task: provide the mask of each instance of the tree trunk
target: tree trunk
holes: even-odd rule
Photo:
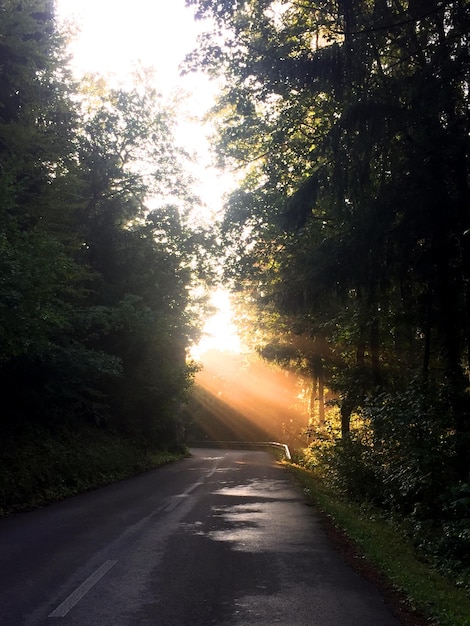
[[[380,348],[379,327],[378,312],[373,317],[371,324],[370,331],[371,364],[372,368],[372,382],[374,386],[379,386],[382,381],[380,362]]]
[[[317,393],[318,385],[318,378],[314,372],[312,379],[312,387],[310,396],[309,417],[310,426],[309,431],[309,436],[311,436],[310,432],[313,424],[314,426],[316,423],[316,411],[315,409]]]
[[[323,366],[321,363],[321,368],[319,372],[318,379],[318,417],[319,424],[322,428],[325,423],[325,409],[324,386],[324,377]]]

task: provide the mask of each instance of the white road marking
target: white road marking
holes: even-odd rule
[[[212,468],[210,472],[204,476],[202,480],[197,481],[185,489],[183,493],[171,497],[171,502],[162,509],[165,512],[170,512],[174,510],[181,502],[185,498],[195,489],[200,486],[203,485],[206,479],[212,477],[216,470],[220,460],[221,460],[225,457],[216,457],[212,459],[216,461]]]
[[[212,469],[209,474],[207,474],[205,478],[209,478],[212,477],[218,467],[218,463],[215,463]]]
[[[199,486],[203,485],[204,483],[200,481],[197,482],[187,488],[183,493],[183,495],[187,495]]]
[[[185,496],[185,494],[181,494],[179,495],[171,497],[174,499],[162,510],[165,512],[170,512],[174,510]]]
[[[49,614],[48,618],[62,617],[66,616],[69,612],[85,595],[117,562],[117,560],[107,560],[63,601],[54,611]]]
[[[171,502],[163,508],[163,512],[170,512],[174,510],[182,500],[190,494],[194,489],[203,484],[203,482],[199,481],[189,486],[182,494],[179,494],[171,497]]]

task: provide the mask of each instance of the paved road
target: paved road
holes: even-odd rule
[[[286,471],[266,452],[207,450],[198,449],[191,458],[132,479],[31,512],[0,520],[0,622],[2,626],[56,625],[77,626],[274,626],[399,626],[377,591],[344,563],[338,553],[330,547],[312,508],[304,505],[301,494]]]

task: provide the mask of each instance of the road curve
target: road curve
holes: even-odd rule
[[[288,474],[269,453],[253,451],[193,449],[191,458],[30,513],[11,516],[0,521],[0,626],[70,625],[81,626],[296,626],[400,626],[377,590],[347,565],[329,543],[313,508],[304,505],[301,493]]]

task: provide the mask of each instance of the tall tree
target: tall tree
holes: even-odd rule
[[[189,289],[198,270],[199,252],[207,247],[204,231],[189,228],[191,210],[196,200],[184,171],[184,155],[176,146],[172,133],[174,116],[142,79],[134,90],[109,90],[101,80],[75,85],[68,74],[63,42],[55,26],[53,1],[33,0],[24,3],[0,2],[0,160],[0,374],[2,382],[5,428],[20,421],[52,423],[85,420],[114,425],[163,445],[175,440],[175,415],[191,376],[191,368],[186,363],[186,350],[195,331],[189,313]]]
[[[73,324],[73,312],[80,301],[81,285],[87,272],[74,261],[72,253],[78,246],[77,235],[70,230],[72,211],[63,201],[63,189],[73,157],[73,143],[75,117],[69,98],[71,83],[66,70],[62,42],[54,24],[53,3],[39,0],[25,3],[2,2],[0,28],[0,44],[2,63],[0,74],[0,184],[2,199],[0,211],[2,276],[0,306],[1,351],[1,374],[5,387],[4,403],[6,414],[35,416],[46,413],[54,385],[47,372],[54,362],[63,361],[63,340]]]
[[[171,438],[171,423],[189,381],[190,370],[186,364],[186,353],[193,331],[187,312],[189,301],[188,292],[193,276],[194,260],[197,256],[194,234],[188,227],[189,214],[196,200],[189,190],[189,181],[183,170],[184,154],[177,149],[172,134],[174,118],[169,108],[162,105],[155,90],[143,82],[133,90],[106,90],[101,82],[88,79],[84,102],[85,123],[79,137],[79,171],[84,199],[81,218],[83,244],[81,254],[83,261],[97,274],[88,299],[94,310],[107,311],[109,322],[107,332],[97,332],[92,347],[113,355],[122,362],[124,379],[113,382],[107,392],[113,418],[125,428],[141,430],[148,436]]]
[[[452,468],[462,480],[468,476],[469,466],[468,321],[468,44],[469,4],[463,0],[427,3],[402,1],[323,2],[313,8],[309,3],[248,0],[240,3],[191,0],[201,18],[212,17],[218,29],[214,37],[206,36],[190,61],[225,76],[225,88],[215,112],[219,123],[219,148],[221,161],[246,170],[243,188],[229,199],[226,224],[239,284],[248,282],[261,293],[260,307],[269,297],[280,313],[309,322],[312,336],[320,330],[337,356],[329,370],[329,382],[339,393],[344,436],[349,436],[351,415],[385,390],[406,389],[410,379],[423,373],[448,392],[448,441],[454,441]],[[380,430],[378,416],[373,426]]]

